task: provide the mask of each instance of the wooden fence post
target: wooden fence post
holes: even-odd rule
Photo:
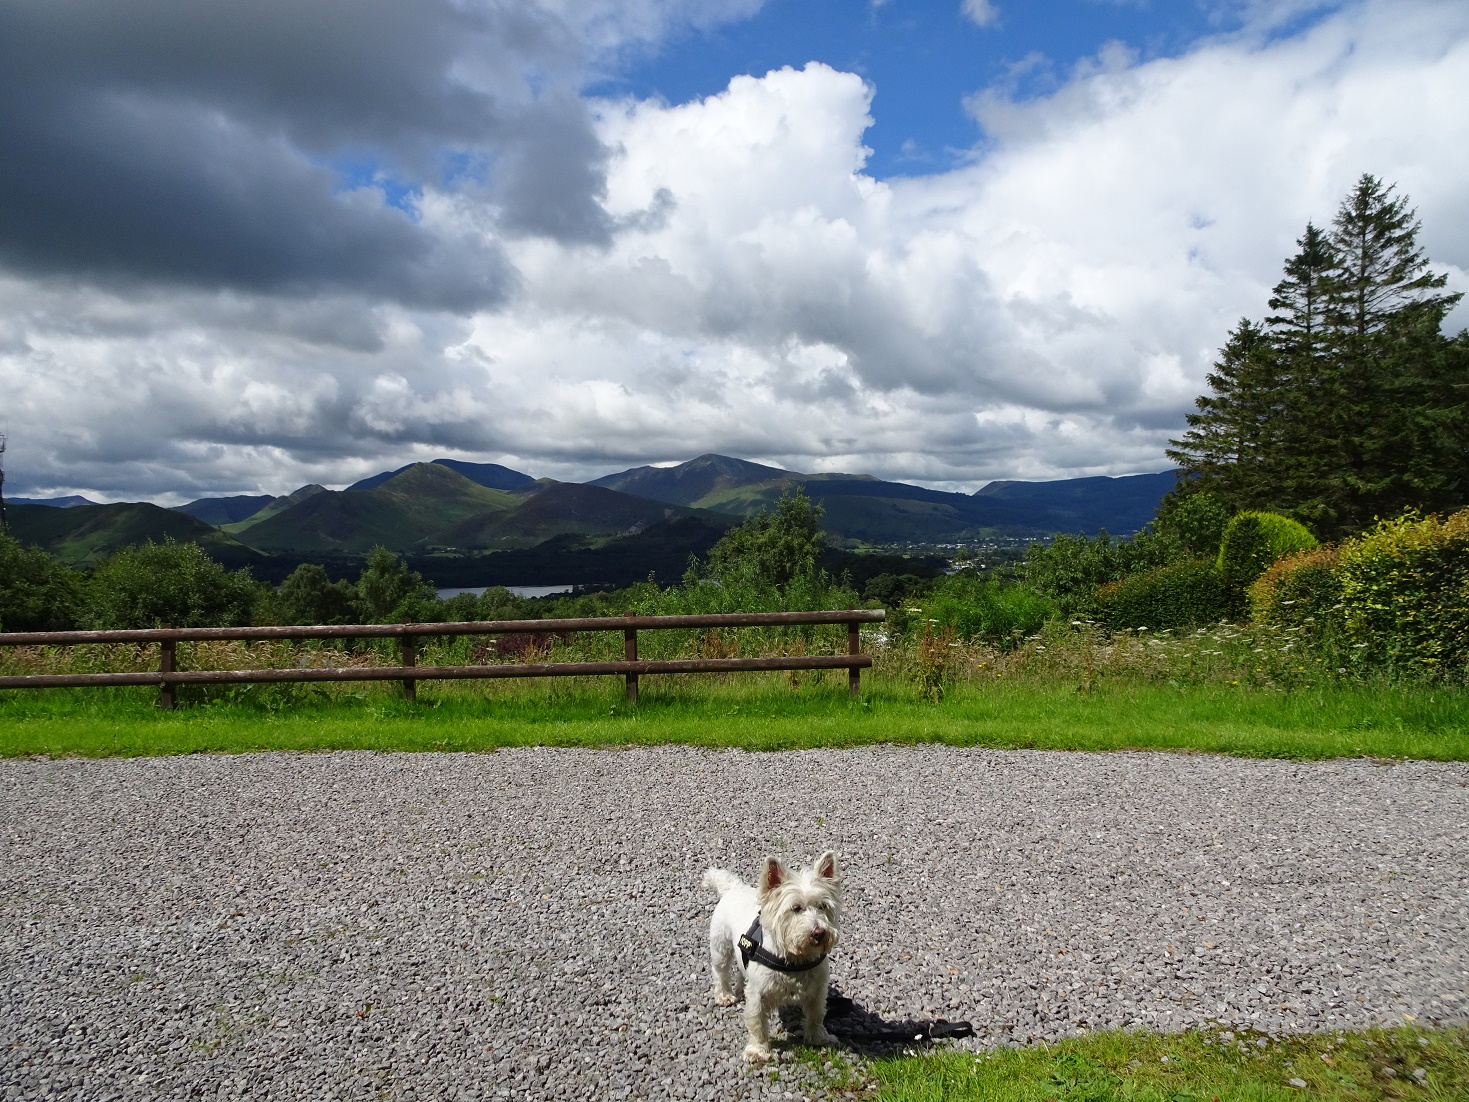
[[[401,665],[406,668],[416,667],[416,654],[413,636],[405,633],[401,638]],[[411,702],[416,702],[416,680],[405,678],[402,683],[405,698]]]
[[[859,623],[855,621],[848,621],[848,654],[854,656],[860,654],[860,640]],[[860,669],[854,666],[849,668],[849,697],[856,700],[860,693]]]
[[[626,661],[638,661],[637,628],[624,628],[625,656]],[[626,678],[626,689],[625,696],[628,703],[637,703],[639,690],[637,673],[627,673]]]
[[[161,640],[160,645],[160,658],[159,667],[160,673],[167,674],[175,671],[176,663],[176,642],[172,640]],[[160,707],[164,710],[174,710],[176,705],[176,689],[171,683],[160,681]],[[165,623],[160,626],[168,630],[172,625]]]

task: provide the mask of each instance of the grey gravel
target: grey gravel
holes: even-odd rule
[[[89,1098],[770,1098],[831,1096],[846,1059],[787,1052],[773,1072],[743,1066],[739,1012],[709,1002],[703,929],[711,903],[697,883],[710,862],[750,874],[765,851],[803,860],[831,845],[847,865],[847,938],[834,957],[834,981],[864,1008],[895,1019],[964,1018],[976,1026],[970,1046],[1021,1043],[1115,1025],[1276,1032],[1464,1019],[1469,1012],[1469,768],[1465,764],[1259,761],[1176,754],[1086,754],[886,747],[770,754],[690,749],[518,750],[479,755],[346,753],[0,762],[0,1099]]]

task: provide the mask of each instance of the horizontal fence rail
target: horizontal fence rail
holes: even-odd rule
[[[559,676],[624,676],[627,700],[636,702],[640,675],[762,671],[848,669],[850,694],[855,698],[860,691],[860,670],[871,667],[873,658],[860,652],[860,624],[883,622],[883,610],[852,609],[816,612],[748,613],[671,616],[633,616],[473,622],[218,628],[171,628],[101,631],[0,633],[0,646],[70,646],[88,644],[159,644],[159,669],[155,672],[20,675],[0,676],[0,689],[158,685],[161,706],[169,710],[175,706],[177,686],[195,684],[375,681],[402,681],[406,698],[416,698],[416,681]],[[394,667],[311,668],[183,671],[176,669],[177,643],[199,641],[345,639],[399,638],[402,665]],[[832,655],[646,660],[637,658],[637,632],[645,630],[826,625],[847,624],[848,653]],[[519,663],[463,666],[417,666],[414,639],[426,636],[517,634],[556,634],[621,630],[624,635],[624,661]]]

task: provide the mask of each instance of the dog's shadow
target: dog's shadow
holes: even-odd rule
[[[888,1056],[905,1049],[932,1047],[937,1041],[975,1036],[971,1023],[943,1020],[888,1020],[846,996],[833,984],[828,989],[826,1019],[826,1029],[839,1040],[844,1048],[865,1056]],[[797,1038],[803,1034],[802,1013],[798,1005],[781,1007],[780,1017],[788,1037]]]

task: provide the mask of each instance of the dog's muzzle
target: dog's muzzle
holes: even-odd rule
[[[827,959],[827,953],[823,952],[821,956],[809,962],[793,962],[788,958],[776,955],[763,948],[763,930],[758,913],[748,930],[739,939],[739,945],[743,967],[747,968],[752,960],[774,970],[786,973],[798,973],[814,969]],[[823,941],[830,935],[823,930],[818,940]]]

